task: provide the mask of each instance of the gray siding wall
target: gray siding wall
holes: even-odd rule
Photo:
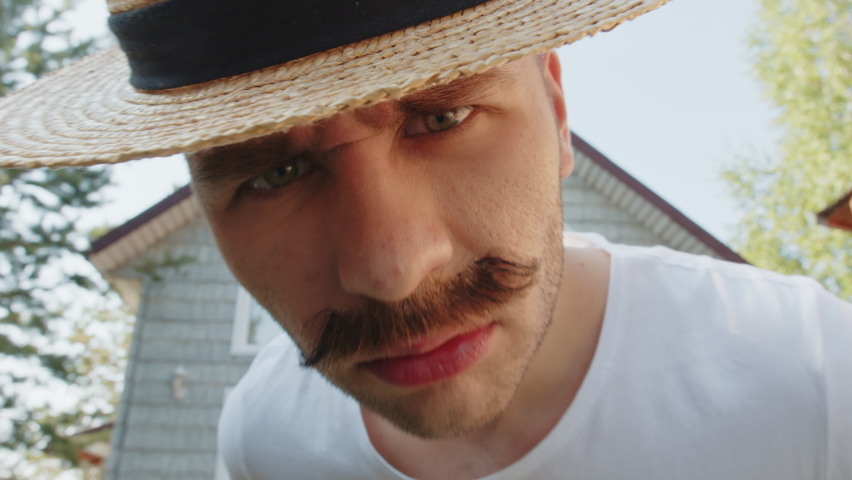
[[[592,232],[601,234],[613,243],[650,246],[664,244],[657,235],[638,221],[634,216],[615,205],[612,201],[594,189],[582,180],[579,175],[572,175],[563,181],[562,187],[563,207],[563,221],[566,229],[579,232]],[[577,161],[591,161],[584,160],[578,155]]]
[[[582,151],[575,149],[575,171],[562,185],[564,226],[568,230],[599,233],[613,243],[648,246],[663,245],[673,249],[700,255],[707,255],[717,258],[723,258],[683,225],[679,224],[651,202],[627,186],[604,168],[586,156]]]
[[[215,473],[216,447],[216,427],[225,389],[234,385],[247,369],[252,358],[230,354],[237,284],[219,254],[205,221],[200,217],[175,232],[114,275],[119,277],[143,279],[143,290],[135,328],[125,386],[112,437],[113,452],[107,466],[107,478],[115,480],[213,480]],[[136,268],[148,261],[160,262],[168,253],[174,258],[187,255],[194,261],[177,269],[164,269],[159,272],[163,279],[155,282],[137,272]],[[172,382],[175,369],[180,366],[186,370],[187,382],[186,397],[180,401],[173,399]]]
[[[113,452],[108,465],[108,478],[112,480],[214,480],[216,449],[216,427],[225,389],[234,385],[247,369],[251,358],[230,355],[237,285],[221,258],[205,220],[198,218],[178,230],[114,275],[118,277],[143,279],[143,289],[131,351],[126,384],[112,438]],[[654,232],[581,179],[578,174],[563,181],[564,222],[569,230],[601,233],[612,242],[640,245],[664,244]],[[159,262],[169,252],[172,257],[191,256],[195,261],[177,270],[164,270],[160,281],[147,280],[134,269],[148,261]],[[171,386],[174,372],[179,365],[186,369],[188,381],[187,395],[181,402],[173,399]],[[579,153],[577,162],[591,162]]]

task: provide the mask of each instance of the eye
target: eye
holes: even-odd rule
[[[404,131],[406,136],[416,136],[431,133],[436,133],[451,129],[465,120],[473,111],[473,107],[469,106],[459,107],[446,111],[433,114],[423,115],[413,117],[406,126]]]
[[[268,172],[251,179],[246,184],[249,188],[259,190],[265,190],[283,187],[291,183],[300,177],[308,173],[314,169],[314,163],[301,157],[297,157]]]

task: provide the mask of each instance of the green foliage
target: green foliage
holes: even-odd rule
[[[852,188],[852,0],[760,0],[760,20],[751,40],[757,75],[764,85],[766,94],[778,108],[777,122],[784,132],[779,159],[769,159],[751,155],[722,174],[745,214],[740,222],[735,243],[744,257],[759,266],[789,274],[806,274],[819,280],[829,289],[847,299],[852,299],[852,234],[816,224],[816,214]]]
[[[93,286],[92,280],[77,272],[50,271],[50,278],[45,278],[45,267],[68,255],[83,253],[87,245],[76,230],[74,219],[69,217],[74,209],[89,208],[100,204],[97,192],[109,182],[108,172],[104,169],[69,168],[57,170],[0,170],[0,200],[0,269],[2,276],[0,283],[0,325],[12,326],[25,333],[44,335],[48,333],[50,321],[62,317],[62,312],[55,309],[48,300],[53,290],[61,285],[72,284],[89,288]],[[0,334],[0,353],[19,356],[32,354],[31,347],[18,345],[5,334]],[[46,362],[56,367],[57,374],[63,375],[55,359]]]
[[[125,310],[115,308],[109,309],[105,308],[97,311],[90,311],[78,322],[69,338],[72,348],[78,352],[67,365],[74,379],[75,386],[80,387],[81,391],[77,409],[73,413],[47,416],[41,424],[43,429],[46,423],[49,430],[42,430],[42,438],[50,439],[42,451],[77,466],[78,451],[95,441],[108,441],[109,431],[96,435],[69,435],[71,426],[79,430],[102,425],[112,420],[122,388],[133,326],[133,316]]]
[[[79,413],[57,414],[45,405],[38,406],[29,396],[34,389],[77,381],[84,372],[79,365],[79,356],[73,357],[56,348],[57,334],[56,325],[69,323],[67,308],[56,296],[57,289],[79,288],[97,289],[97,282],[84,273],[69,268],[88,246],[85,236],[77,231],[75,223],[77,212],[101,204],[100,191],[110,181],[107,169],[68,168],[55,170],[36,170],[0,169],[0,361],[13,366],[0,372],[0,428],[9,435],[0,436],[0,453],[8,460],[10,452],[26,458],[33,452],[47,450],[74,462],[73,451],[61,434],[81,418]],[[88,52],[92,46],[92,41],[74,43],[60,18],[72,5],[73,1],[0,0],[0,96],[8,93]],[[16,475],[13,470],[4,473],[0,463],[0,475]]]
[[[77,364],[80,360],[54,348],[56,337],[53,326],[59,322],[69,322],[65,306],[55,296],[56,290],[71,287],[97,290],[96,282],[85,273],[68,270],[69,258],[80,257],[88,246],[83,233],[76,231],[74,210],[92,207],[100,203],[98,191],[109,182],[107,169],[75,169],[24,171],[20,170],[3,170],[0,188],[0,328],[0,359],[16,358],[26,365],[40,365],[49,378],[35,373],[0,374],[0,395],[4,400],[0,416],[11,429],[11,437],[0,440],[0,449],[17,452],[33,449],[47,449],[56,454],[69,455],[73,452],[59,433],[79,421],[76,415],[51,415],[45,407],[32,407],[27,398],[27,391],[33,388],[49,386],[52,381],[76,382],[82,373]]]
[[[0,96],[67,63],[88,53],[94,41],[73,42],[70,37],[70,30],[62,27],[61,17],[75,3],[70,0],[52,2],[33,0],[0,0]]]
[[[98,239],[102,237],[111,231],[117,226],[114,225],[105,224],[98,227],[91,229],[88,236],[90,244],[91,243]]]
[[[16,429],[9,448],[34,442],[37,446],[24,452],[19,466],[13,470],[12,478],[55,478],[70,467],[75,467],[82,478],[102,478],[96,467],[77,463],[79,451],[92,443],[109,440],[111,429],[101,430],[96,433],[85,433],[89,428],[103,425],[112,419],[122,387],[133,326],[133,315],[120,308],[104,308],[86,312],[75,324],[73,329],[63,340],[69,342],[70,350],[74,351],[67,366],[75,378],[75,387],[79,388],[78,402],[74,411],[62,413],[53,412],[46,408],[34,408],[26,413],[30,419],[25,428]]]
[[[154,260],[150,259],[135,268],[136,273],[140,274],[154,282],[158,282],[163,280],[166,271],[171,270],[179,271],[183,266],[197,262],[195,257],[187,255],[175,256],[170,250],[166,250],[160,260]]]

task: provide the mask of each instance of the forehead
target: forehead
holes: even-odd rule
[[[207,149],[187,154],[195,182],[214,183],[238,176],[253,173],[251,158],[268,151],[275,151],[277,155],[295,154],[300,150],[319,143],[330,125],[338,125],[341,117],[346,117],[365,127],[376,130],[392,128],[409,116],[436,113],[474,102],[485,97],[496,95],[511,95],[513,90],[530,75],[540,76],[539,67],[534,59],[526,58],[472,76],[459,79],[443,85],[434,86],[396,99],[342,113],[309,125],[295,127],[285,132],[279,132],[238,143]]]

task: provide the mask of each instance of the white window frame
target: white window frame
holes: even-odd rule
[[[249,343],[249,326],[252,302],[256,302],[242,286],[238,286],[235,309],[233,327],[231,339],[231,354],[242,356],[254,356],[261,350],[262,346],[254,343]]]

